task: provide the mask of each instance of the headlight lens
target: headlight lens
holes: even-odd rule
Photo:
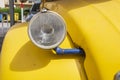
[[[51,49],[56,47],[64,40],[66,33],[66,28],[65,23],[62,17],[58,14],[54,12],[51,11],[47,11],[49,12],[43,13],[40,12],[35,15],[31,20],[29,24],[29,26],[28,30],[29,36],[33,43],[39,47],[45,49]]]

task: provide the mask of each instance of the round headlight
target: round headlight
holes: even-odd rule
[[[29,36],[33,43],[37,46],[44,49],[51,49],[56,47],[64,40],[66,33],[66,26],[64,21],[62,17],[58,14],[54,12],[50,11],[49,11],[45,13],[42,13],[40,12],[35,15],[31,20],[29,24],[29,26],[28,30]]]

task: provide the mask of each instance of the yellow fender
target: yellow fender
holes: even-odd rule
[[[65,0],[63,1],[59,1],[55,3],[46,4],[46,7],[51,7],[49,8],[55,11],[56,11],[62,15],[67,22],[67,28],[69,33],[72,38],[73,42],[77,44],[83,48],[85,52],[86,55],[84,65],[88,80],[113,80],[117,72],[118,73],[120,70],[120,47],[119,49],[120,43],[120,4],[118,0],[76,0]]]
[[[51,50],[44,50],[37,47],[29,40],[27,32],[27,28],[28,24],[26,23],[22,23],[24,24],[18,24],[12,27],[7,34],[4,40],[4,42],[2,50],[2,58],[1,62],[2,62],[1,66],[2,78],[1,80],[82,80],[83,77],[84,79],[84,71],[82,71],[83,65],[83,59],[85,58],[79,55],[57,55]],[[73,45],[72,44],[68,36],[65,40],[61,46],[63,48],[72,48]]]
[[[70,35],[71,36],[67,36],[63,43],[60,46],[63,48],[72,48],[74,43],[84,49],[85,53],[85,57],[80,55],[57,55],[51,50],[43,50],[35,46],[29,39],[27,33],[27,28],[28,24],[27,23],[19,24],[16,25],[10,29],[5,38],[2,49],[1,56],[1,70],[2,74],[1,75],[2,80],[87,80],[85,79],[92,80],[113,80],[116,73],[120,71],[120,52],[119,48],[120,44],[120,5],[119,0],[86,0],[87,1],[81,0],[57,0],[59,1],[52,2],[48,2],[45,6],[51,10],[58,12],[65,19],[67,26],[67,30]],[[74,42],[71,42],[71,38],[72,40]]]

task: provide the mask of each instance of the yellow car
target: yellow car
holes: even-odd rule
[[[52,0],[54,1],[44,3],[42,8],[39,12],[34,15],[30,21],[23,23],[14,25],[7,33],[4,40],[1,53],[0,72],[1,70],[0,76],[1,80],[120,80],[120,0]]]

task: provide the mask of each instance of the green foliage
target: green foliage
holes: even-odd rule
[[[18,13],[19,15],[19,19],[21,19],[21,8],[19,7],[15,8],[14,9],[14,13]],[[10,10],[9,12],[9,8],[0,8],[0,13],[8,13],[9,15]],[[29,13],[29,8],[24,8],[24,14],[26,17]]]
[[[0,12],[4,12],[9,13],[9,9],[7,8],[0,8]]]
[[[0,8],[0,12],[4,12],[9,13],[9,8]],[[21,13],[21,9],[19,8],[14,8],[14,12],[17,13]]]
[[[19,15],[19,20],[21,17],[21,10],[18,6],[18,8],[14,8],[14,13],[18,13]],[[9,14],[10,10],[9,12],[9,8],[0,8],[0,13],[4,13],[4,12]]]
[[[14,11],[16,13],[21,13],[21,9],[19,8],[15,8]]]

